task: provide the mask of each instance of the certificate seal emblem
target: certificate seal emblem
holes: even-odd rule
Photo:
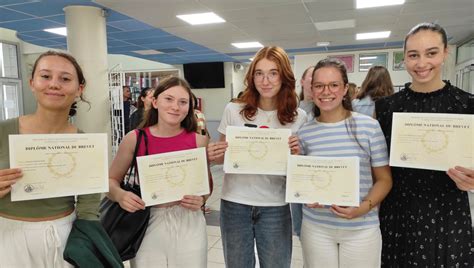
[[[407,161],[408,160],[408,156],[404,153],[403,152],[400,156],[400,160],[403,161]]]
[[[33,185],[29,184],[28,184],[24,186],[24,190],[26,193],[30,193],[34,191],[34,189],[35,189]]]
[[[233,167],[233,168],[238,169],[239,167],[238,163],[236,162],[234,162]]]
[[[332,176],[329,172],[325,171],[314,171],[312,175],[311,176],[311,181],[315,188],[319,190],[326,189],[331,185],[332,181]]]
[[[156,193],[152,193],[151,196],[152,199],[155,200],[159,197],[157,195]]]
[[[186,172],[184,168],[182,167],[174,167],[166,169],[165,178],[170,185],[174,186],[178,186],[183,185],[184,182],[186,178]]]
[[[299,192],[295,192],[294,195],[295,198],[299,198],[300,196]]]
[[[268,148],[266,144],[265,143],[260,141],[256,141],[249,144],[248,153],[249,151],[250,156],[251,156],[256,159],[262,159],[266,156],[268,152]]]
[[[426,152],[431,153],[438,153],[445,150],[447,147],[449,143],[448,135],[444,131],[438,130],[427,130],[423,135],[421,139],[421,142]]]
[[[57,177],[66,177],[70,175],[75,170],[76,166],[76,160],[72,153],[64,153],[60,152],[58,153],[54,153],[50,156],[48,160],[47,167],[51,174],[55,175]]]

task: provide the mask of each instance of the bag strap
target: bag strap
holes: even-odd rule
[[[136,144],[132,161],[130,165],[129,173],[128,177],[129,179],[126,183],[131,183],[129,181],[132,176],[132,172],[137,181],[139,185],[139,180],[137,164],[137,160],[136,160],[142,137],[144,138],[145,146],[145,155],[148,155],[148,138],[144,129],[137,129],[139,133],[138,132],[137,140]]]

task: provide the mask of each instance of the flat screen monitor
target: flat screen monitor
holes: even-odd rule
[[[184,73],[184,77],[190,85],[192,89],[211,88],[225,88],[224,66],[224,62],[207,62],[205,63],[195,63],[183,64]]]

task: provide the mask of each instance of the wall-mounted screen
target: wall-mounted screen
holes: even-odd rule
[[[195,63],[183,64],[184,76],[190,85],[192,89],[209,88],[225,88],[224,66],[224,62],[208,62],[204,63]]]

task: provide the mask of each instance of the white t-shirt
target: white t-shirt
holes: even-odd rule
[[[222,191],[222,199],[233,202],[247,205],[258,206],[282,206],[286,204],[285,199],[286,176],[268,175],[240,174],[225,174]],[[235,103],[229,103],[226,107],[221,121],[218,130],[221,134],[226,135],[226,126],[245,126],[245,124],[250,124],[257,127],[278,128],[282,128],[291,129],[293,135],[306,122],[307,116],[303,109],[298,108],[296,117],[294,122],[285,125],[281,125],[277,117],[277,111],[264,111],[259,108],[253,121],[247,119],[239,113],[243,108],[245,104]]]

